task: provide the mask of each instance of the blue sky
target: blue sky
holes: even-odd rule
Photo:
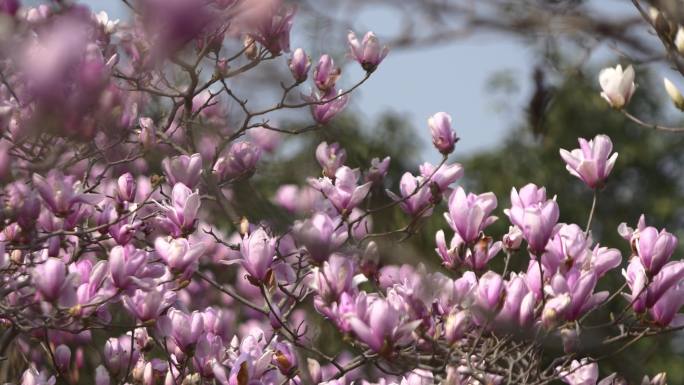
[[[444,110],[452,115],[455,128],[461,139],[457,147],[457,153],[464,154],[495,146],[516,125],[524,119],[524,107],[530,95],[530,77],[535,61],[534,52],[519,40],[492,34],[482,34],[449,43],[426,48],[391,52],[372,77],[353,98],[352,106],[361,117],[372,124],[380,114],[388,110],[400,113],[418,130],[424,144],[429,144],[426,119],[432,114]],[[367,28],[376,31],[379,35],[390,34],[398,28],[398,18],[390,12],[372,9],[359,15],[355,29],[362,34]],[[636,12],[628,3],[617,0],[601,0],[590,3],[599,12],[614,16]],[[105,10],[113,17],[125,17],[120,0],[84,0],[95,10]],[[489,85],[492,75],[506,73],[516,86],[506,94],[493,92]],[[604,64],[613,60],[617,62],[614,52],[605,49],[592,56],[592,62]],[[293,46],[308,48],[305,33],[295,25],[292,38]],[[359,66],[348,66],[344,72],[345,83],[360,78],[363,74]],[[424,148],[427,160],[435,161],[439,156],[428,148]],[[345,45],[345,36],[339,36],[339,45]]]

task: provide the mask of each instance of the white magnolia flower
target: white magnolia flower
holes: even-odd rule
[[[672,100],[675,106],[680,110],[684,109],[684,97],[675,85],[668,79],[664,77],[664,84],[666,91]]]
[[[618,65],[614,68],[606,68],[600,71],[599,76],[599,82],[602,89],[601,96],[613,107],[619,109],[623,108],[630,100],[636,88],[634,81],[634,71],[631,65],[626,68],[623,72],[622,65]]]
[[[114,20],[110,20],[107,13],[105,11],[101,11],[95,15],[96,17],[97,22],[101,25],[102,25],[106,33],[112,33],[116,28],[119,23],[119,19]]]

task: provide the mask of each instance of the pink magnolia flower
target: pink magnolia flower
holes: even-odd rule
[[[343,215],[348,214],[363,201],[368,193],[372,184],[371,181],[361,185],[357,185],[360,175],[359,170],[353,170],[346,166],[341,166],[335,173],[334,184],[329,178],[325,177],[318,180],[314,179],[309,182],[314,188],[322,192],[329,202]]]
[[[570,173],[583,181],[589,187],[593,189],[602,188],[613,167],[618,156],[618,153],[611,154],[613,147],[612,143],[609,137],[605,135],[597,135],[594,139],[588,141],[582,137],[578,139],[580,148],[569,151],[560,148],[560,155],[566,164],[566,168]]]
[[[348,34],[348,40],[350,51],[350,56],[360,64],[361,64],[362,68],[368,72],[373,72],[387,55],[389,51],[388,46],[381,47],[377,37],[372,31],[367,32],[360,43],[356,35],[352,30]]]
[[[396,346],[400,346],[410,341],[411,333],[418,325],[422,321],[408,321],[406,312],[403,309],[403,303],[399,296],[393,296],[389,292],[387,299],[375,297],[369,298],[366,304],[367,308],[362,310],[358,307],[356,312],[349,315],[348,321],[354,334],[363,342],[376,352],[383,354],[391,352]]]
[[[678,239],[672,234],[663,229],[659,231],[654,227],[646,225],[645,215],[642,215],[639,220],[636,231],[623,223],[619,226],[618,231],[625,239],[629,241],[633,251],[640,259],[644,268],[652,275],[657,274],[660,270],[671,258],[678,243]]]
[[[295,223],[294,229],[294,234],[297,241],[306,248],[313,260],[320,263],[328,259],[331,253],[338,249],[347,240],[347,231],[345,227],[340,227],[337,222],[324,213],[317,213],[305,221]]]
[[[100,201],[102,198],[95,194],[83,193],[83,189],[80,182],[73,176],[69,175],[65,175],[60,172],[52,170],[46,179],[37,174],[33,174],[33,183],[45,203],[55,215],[63,217],[73,213],[78,210],[75,207],[82,203],[89,204],[94,204]]]
[[[349,99],[349,95],[343,94],[342,90],[336,91],[334,86],[323,94],[313,93],[309,96],[305,96],[304,99],[311,104],[310,107],[312,116],[315,121],[320,124],[326,124],[346,108]]]
[[[289,68],[295,80],[300,83],[305,81],[307,79],[309,70],[311,66],[311,59],[302,48],[297,48],[292,55],[292,56],[288,63]]]
[[[61,259],[55,258],[47,258],[45,261],[37,265],[33,272],[33,283],[38,291],[45,300],[50,301],[54,301],[58,299],[69,284],[67,277],[67,272],[65,263]]]
[[[167,315],[160,318],[160,329],[164,335],[172,338],[175,343],[182,351],[187,353],[198,342],[199,338],[204,330],[204,320],[201,312],[196,311],[188,313],[173,308],[168,311]]]
[[[117,288],[126,289],[138,285],[142,285],[142,281],[137,276],[142,270],[143,265],[147,262],[147,255],[144,251],[135,249],[131,244],[124,246],[117,246],[112,249],[109,254],[109,269],[112,281]]]
[[[290,51],[290,33],[293,23],[293,19],[297,9],[293,7],[283,6],[278,7],[272,6],[270,17],[264,17],[258,25],[256,31],[253,35],[254,39],[275,55]]]
[[[431,193],[423,177],[419,176],[415,178],[410,172],[405,172],[402,177],[399,184],[400,196],[388,190],[387,193],[393,200],[398,202],[403,211],[412,216],[417,216],[426,217],[431,215],[433,210],[431,206]]]
[[[167,309],[176,299],[176,293],[173,291],[161,291],[154,289],[147,291],[137,289],[131,296],[127,295],[123,297],[123,304],[136,318],[143,322],[145,322],[157,319],[161,313]]]
[[[380,183],[384,179],[387,174],[389,167],[391,158],[388,156],[381,160],[378,158],[373,158],[371,161],[371,165],[366,175],[366,180],[375,183]]]
[[[438,112],[428,119],[428,123],[432,136],[433,145],[443,154],[447,155],[453,152],[456,142],[459,140],[451,126],[452,122],[452,119],[450,115],[444,112]]]
[[[271,153],[275,152],[281,142],[283,138],[283,134],[275,130],[264,127],[254,127],[247,132],[252,141],[262,150],[266,152]]]
[[[335,66],[334,61],[331,56],[325,54],[321,56],[314,70],[314,82],[317,88],[322,91],[327,95],[329,91],[334,89],[335,85],[341,74],[341,69]]]
[[[324,141],[317,146],[315,153],[316,159],[323,170],[323,175],[332,178],[334,177],[336,172],[345,162],[347,158],[346,151],[337,143],[328,144],[328,143]]]
[[[186,238],[179,238],[173,239],[169,242],[162,237],[158,237],[154,242],[155,250],[159,256],[173,272],[186,274],[195,270],[197,266],[199,258],[204,252],[206,248],[205,244],[201,242],[197,242],[191,245]]]
[[[182,183],[178,183],[173,186],[171,203],[161,205],[164,216],[159,219],[161,225],[168,233],[175,237],[180,237],[189,234],[195,230],[198,219],[198,212],[201,204],[200,197],[198,192],[194,192]]]
[[[573,360],[568,370],[563,370],[559,373],[563,381],[570,385],[596,385],[598,380],[599,373],[598,370],[598,366],[596,363],[592,363],[585,359],[581,361]]]
[[[181,183],[191,189],[196,187],[200,179],[202,168],[202,159],[200,154],[197,153],[190,156],[185,155],[181,155],[170,158],[165,158],[162,162],[162,168],[169,184],[174,186],[178,183]]]
[[[212,172],[222,180],[232,179],[249,176],[254,172],[257,164],[261,157],[261,149],[250,142],[245,141],[232,144],[226,155],[219,157],[214,166]]]
[[[260,281],[264,280],[273,263],[276,252],[276,247],[277,239],[270,237],[264,229],[260,227],[256,230],[243,238],[240,249],[242,256],[242,265],[254,278]]]
[[[449,212],[444,214],[448,224],[455,230],[466,243],[471,243],[477,240],[483,230],[497,219],[497,217],[488,215],[497,207],[497,200],[495,195],[490,192],[477,195],[470,193],[466,195],[465,191],[459,185],[452,193],[448,202]]]
[[[436,187],[439,192],[445,192],[449,191],[449,186],[461,178],[464,172],[461,164],[456,163],[447,165],[443,165],[439,168],[427,162],[426,162],[419,166],[419,169],[423,178],[431,180],[432,184]]]
[[[311,284],[312,289],[316,291],[321,298],[328,303],[335,301],[345,292],[351,292],[353,287],[353,281],[355,269],[354,264],[351,258],[340,254],[333,254],[328,261],[324,262],[321,267],[315,267],[312,274],[313,278]]]
[[[503,294],[505,291],[504,283],[500,275],[494,272],[490,271],[481,276],[476,289],[477,303],[485,312],[494,312],[498,307]]]
[[[117,180],[116,198],[121,202],[132,202],[135,200],[136,192],[136,183],[135,179],[132,174],[128,173],[123,173]]]

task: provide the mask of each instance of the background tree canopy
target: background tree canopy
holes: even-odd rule
[[[585,225],[592,201],[592,191],[568,173],[559,155],[558,148],[576,148],[578,137],[591,138],[600,132],[610,136],[619,155],[617,163],[606,187],[599,192],[597,209],[591,231],[602,245],[619,248],[623,254],[623,268],[630,255],[629,244],[616,231],[622,221],[633,227],[642,213],[646,213],[648,223],[658,227],[664,227],[678,236],[684,235],[684,194],[682,172],[684,138],[680,135],[651,131],[638,126],[612,110],[599,95],[595,75],[575,72],[558,79],[548,91],[550,100],[544,107],[541,119],[531,119],[510,129],[510,133],[499,147],[465,156],[459,155],[458,147],[449,160],[460,162],[465,168],[465,177],[460,181],[467,191],[478,193],[492,190],[498,198],[497,216],[503,217],[503,209],[510,206],[510,190],[530,182],[546,187],[549,196],[556,195],[561,209],[561,222]],[[270,200],[279,184],[296,183],[320,169],[312,155],[320,141],[337,141],[347,150],[349,167],[368,167],[367,159],[389,153],[392,159],[385,187],[396,191],[403,169],[418,173],[416,161],[423,145],[414,135],[427,127],[411,127],[401,115],[387,114],[372,127],[349,114],[333,122],[331,126],[311,136],[290,139],[292,143],[282,162],[269,162],[258,178],[235,187],[238,194],[249,194],[271,188],[271,197],[263,196],[257,201],[249,198],[253,218],[272,218],[273,210],[280,210],[280,214],[285,221],[289,214],[276,207]],[[653,372],[667,368],[669,384],[684,384],[684,368],[680,365],[684,357],[684,339],[680,333],[639,342],[637,348],[618,353],[600,369],[606,374],[617,371],[633,381],[639,381],[643,371]],[[438,269],[438,259],[432,251],[435,247],[434,232],[448,227],[441,215],[435,215],[407,240],[400,234],[376,240],[381,244],[382,259],[425,264]],[[659,121],[668,120],[654,91],[660,84],[646,73],[639,75],[640,90],[630,104],[630,109],[648,120]],[[374,231],[379,232],[396,228],[397,221],[407,221],[397,207],[373,215]],[[593,345],[591,333],[582,337],[584,352],[595,355],[609,353],[611,348]],[[530,258],[522,250],[510,262],[514,269],[525,268]],[[501,236],[508,231],[506,221],[500,220],[491,227],[493,236]],[[318,325],[322,331],[321,338],[329,339],[336,332],[324,325]],[[385,194],[376,194],[374,205],[390,202]],[[504,256],[502,252],[491,264],[502,265]],[[621,312],[623,305],[605,311]],[[613,281],[613,291],[621,284],[618,279]],[[328,346],[334,352],[334,343]]]

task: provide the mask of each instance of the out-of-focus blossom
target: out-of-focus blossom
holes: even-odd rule
[[[140,128],[139,135],[140,142],[144,149],[148,150],[153,147],[156,142],[156,132],[157,128],[152,119],[148,117],[139,117],[139,124]]]
[[[274,199],[274,202],[292,213],[304,214],[310,214],[315,208],[319,206],[322,200],[321,194],[317,191],[309,186],[298,186],[289,184],[287,185],[281,185],[276,192]]]
[[[282,140],[283,134],[275,130],[264,127],[256,127],[249,130],[248,133],[249,136],[256,145],[262,150],[269,153],[273,153],[278,147]]]
[[[336,222],[327,215],[323,213],[317,213],[305,221],[296,223],[294,227],[294,234],[296,239],[305,247],[315,262],[320,263],[328,259],[331,253],[338,249],[347,240],[347,233],[346,228],[338,226]]]
[[[599,82],[602,89],[601,95],[613,108],[620,109],[624,107],[630,100],[636,89],[634,81],[635,74],[631,64],[624,72],[621,65],[618,65],[614,68],[605,68],[600,71],[599,76]]]
[[[52,171],[46,179],[37,174],[33,174],[33,183],[43,200],[55,215],[60,216],[66,216],[72,213],[75,206],[81,203],[93,204],[101,199],[97,195],[83,193],[80,181],[78,181],[73,176],[61,174],[60,172]]]
[[[315,152],[316,158],[323,171],[323,175],[331,178],[335,177],[336,172],[345,162],[347,158],[346,151],[337,143],[328,144],[327,142],[321,142],[317,147]]]
[[[57,347],[54,352],[54,361],[58,369],[61,373],[65,373],[69,370],[71,359],[71,351],[69,347],[62,344]]]
[[[573,360],[570,366],[569,370],[564,370],[559,373],[563,381],[570,385],[596,385],[598,380],[599,373],[597,364],[584,359],[580,361]]]
[[[223,180],[228,179],[232,179],[251,175],[254,171],[261,156],[261,149],[250,142],[239,142],[231,145],[227,155],[219,157],[213,168],[213,172]]]
[[[19,9],[21,5],[19,1],[20,0],[3,0],[1,1],[0,2],[0,12],[13,16],[16,14]]]
[[[297,357],[291,345],[287,343],[281,342],[275,343],[274,351],[274,355],[273,359],[274,363],[278,368],[282,374],[289,375],[297,369]]]
[[[380,183],[384,179],[388,172],[391,158],[388,156],[381,160],[378,158],[373,158],[371,161],[371,165],[366,175],[366,180],[375,183]]]
[[[38,371],[33,365],[26,369],[23,373],[21,379],[21,385],[53,385],[56,383],[56,379],[54,375],[50,376],[46,371]]]
[[[273,6],[270,13],[267,17],[263,17],[261,22],[259,23],[255,32],[252,37],[274,55],[278,55],[284,52],[290,52],[290,31],[292,27],[294,18],[296,11],[295,7],[281,6]]]

